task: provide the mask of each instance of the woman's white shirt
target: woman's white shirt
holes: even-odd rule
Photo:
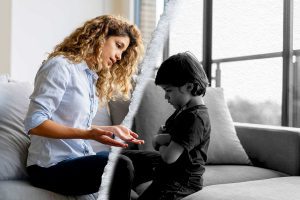
[[[31,129],[36,127],[46,120],[51,120],[63,125],[76,128],[87,129],[91,127],[92,120],[96,114],[98,106],[98,98],[96,95],[96,89],[95,84],[98,78],[97,74],[88,68],[86,62],[77,63],[73,63],[62,56],[58,56],[45,61],[38,71],[35,80],[33,93],[30,97],[30,103],[27,115],[24,122],[25,126],[25,132],[28,133]],[[28,152],[27,166],[34,165],[38,165],[44,167],[48,167],[66,159],[95,154],[91,146],[88,141],[80,139],[54,139],[30,134],[31,142]]]

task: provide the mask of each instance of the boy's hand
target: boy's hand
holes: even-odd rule
[[[161,127],[159,129],[157,134],[161,134],[165,133],[166,129],[165,130],[165,125],[161,125]]]

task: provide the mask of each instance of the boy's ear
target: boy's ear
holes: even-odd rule
[[[192,84],[194,83],[186,83],[186,87],[190,92],[192,90],[194,85]]]

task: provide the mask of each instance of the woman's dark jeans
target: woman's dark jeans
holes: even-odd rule
[[[41,167],[34,165],[27,167],[27,171],[29,175],[29,179],[32,185],[65,195],[84,195],[98,192],[101,184],[101,179],[103,172],[108,160],[109,152],[99,152],[95,155],[85,156],[60,162],[55,165],[48,168]],[[120,196],[130,199],[130,191],[133,175],[129,174],[134,170],[131,162],[126,156],[120,156],[119,163],[116,167],[116,171],[121,172],[112,180],[110,193],[116,193]]]

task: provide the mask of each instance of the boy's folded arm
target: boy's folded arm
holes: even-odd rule
[[[163,145],[169,145],[169,144],[171,140],[171,136],[169,134],[165,133],[161,134],[159,134],[155,136],[154,137],[152,141],[152,144],[155,150],[159,150],[159,147]]]
[[[180,156],[183,153],[184,149],[182,146],[177,143],[173,141],[171,141],[169,145],[163,145],[159,147],[159,151],[164,162],[166,162],[168,164],[174,163]]]

